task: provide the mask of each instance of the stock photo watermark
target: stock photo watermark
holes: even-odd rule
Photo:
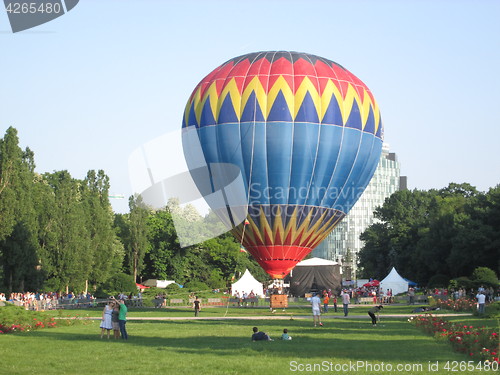
[[[79,0],[33,0],[29,1],[13,0],[4,0],[5,10],[8,16],[9,22],[13,33],[22,31],[33,28],[51,21],[65,14],[74,8],[78,4]]]
[[[454,372],[474,371],[483,372],[497,372],[499,368],[498,363],[467,361],[428,361],[424,363],[387,363],[383,362],[377,363],[372,363],[368,361],[351,361],[344,363],[336,363],[325,360],[320,362],[310,362],[290,361],[289,366],[289,371],[302,373],[315,372],[321,372],[341,374],[342,373],[364,372],[385,374],[395,372],[407,372],[428,374],[429,373],[441,371]]]

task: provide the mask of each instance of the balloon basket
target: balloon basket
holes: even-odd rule
[[[283,309],[288,307],[288,296],[283,294],[273,294],[275,295],[271,295],[270,302],[270,306],[272,309],[276,309],[280,308]]]

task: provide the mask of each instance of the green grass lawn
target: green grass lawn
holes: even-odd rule
[[[207,307],[203,308],[200,314],[201,317],[227,317],[250,316],[254,315],[259,316],[311,316],[311,306],[303,305],[294,305],[284,310],[277,308],[273,314],[267,306],[240,308],[231,306],[227,307]],[[152,308],[136,308],[130,307],[128,317],[134,317],[139,316],[144,317],[192,317],[194,314],[192,309],[184,307],[170,307],[158,309]],[[101,315],[103,309],[97,308],[90,308],[88,309],[48,311],[49,314],[67,316],[91,316],[96,317]],[[395,305],[391,306],[385,306],[381,312],[381,316],[395,314],[411,314],[415,306],[401,305]],[[359,306],[352,306],[349,309],[349,316],[359,315],[364,316],[369,319],[367,312],[373,305],[363,305]],[[322,315],[327,319],[333,317],[343,317],[342,307],[339,307],[336,313],[332,306],[328,313]],[[434,314],[441,314],[451,312],[444,310],[433,312]]]
[[[99,321],[91,321],[83,325],[64,326],[31,332],[0,335],[0,374],[183,374],[267,374],[312,373],[312,366],[320,366],[324,373],[339,374],[386,374],[392,372],[406,374],[450,374],[444,367],[448,361],[468,361],[467,357],[452,351],[449,345],[419,331],[404,318],[382,317],[382,323],[373,328],[367,318],[325,319],[325,327],[312,327],[312,319],[262,320],[242,320],[128,321],[127,326],[130,337],[129,341],[100,339]],[[187,309],[149,310],[145,311],[131,309],[129,316],[193,316],[192,310]],[[271,342],[250,342],[251,328],[256,325],[276,340]],[[231,315],[271,315],[267,309],[234,309],[227,309]],[[202,316],[222,316],[227,310],[222,308],[202,309]],[[279,340],[283,328],[287,328],[294,340],[285,342]],[[351,315],[366,315],[367,307],[352,308]],[[309,315],[310,309],[292,308],[296,316]],[[438,362],[440,371],[430,371],[428,366]],[[78,312],[95,316],[100,314],[100,310]],[[481,319],[483,323],[495,325],[497,321]],[[478,370],[464,373],[486,373]],[[397,365],[406,366],[399,371]],[[67,311],[71,315],[78,311]],[[393,311],[399,311],[396,306]]]

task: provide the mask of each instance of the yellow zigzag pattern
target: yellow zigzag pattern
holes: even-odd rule
[[[201,86],[198,87],[186,107],[185,116],[186,122],[189,117],[190,108],[193,103],[197,121],[200,122],[202,111],[208,99],[215,120],[217,121],[224,100],[229,95],[237,117],[240,119],[251,94],[255,93],[256,99],[263,114],[267,118],[274,102],[279,93],[282,93],[294,120],[307,93],[311,95],[319,120],[323,120],[331,100],[334,96],[340,108],[343,123],[345,124],[351,112],[354,101],[360,110],[363,130],[367,121],[371,107],[373,111],[375,120],[375,134],[380,126],[380,115],[378,105],[365,90],[362,100],[352,85],[349,83],[345,98],[332,80],[328,81],[322,96],[316,89],[309,77],[305,77],[294,95],[286,80],[281,75],[269,90],[267,95],[258,77],[252,79],[241,94],[238,88],[235,79],[231,78],[222,91],[220,95],[217,94],[216,83],[212,82],[201,98]]]
[[[245,224],[240,224],[231,231],[241,240],[244,235],[243,241],[244,245],[256,245],[266,243],[266,234],[271,242],[266,244],[269,246],[284,244],[287,237],[291,234],[289,244],[294,243],[300,236],[303,240],[299,246],[309,247],[313,248],[324,239],[342,218],[335,215],[325,222],[323,222],[327,214],[326,210],[313,226],[309,228],[312,217],[313,211],[311,210],[300,226],[297,228],[296,218],[297,214],[297,209],[292,215],[288,224],[285,229],[281,217],[281,209],[279,206],[275,218],[273,228],[271,226],[262,207],[259,215],[260,223],[260,227],[257,226],[250,215],[246,216],[249,223],[245,229]],[[278,238],[282,240],[277,243]],[[279,238],[276,233],[280,233]],[[306,241],[309,236],[312,237]]]

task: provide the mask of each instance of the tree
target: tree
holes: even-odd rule
[[[421,191],[416,190],[396,192],[387,199],[383,206],[376,211],[376,216],[381,222],[372,225],[360,236],[366,243],[360,254],[360,266],[365,267],[365,276],[373,276],[368,271],[379,275],[385,269],[385,273],[394,265],[401,274],[424,285],[435,275],[442,275],[443,280],[469,275],[476,267],[492,265],[499,267],[500,251],[500,188],[494,188],[484,195],[468,184],[458,184],[452,183],[447,187],[439,190]]]
[[[497,276],[495,272],[491,269],[487,267],[478,267],[473,271],[472,276],[472,280],[474,280],[477,284],[481,284],[486,286],[490,286],[495,288],[499,286],[499,281]]]
[[[140,195],[138,195],[129,197],[129,206],[130,210],[129,219],[129,248],[128,246],[129,261],[131,265],[134,281],[137,281],[137,277],[141,272],[144,266],[143,261],[146,253],[149,247],[147,236],[147,219],[149,215],[149,211],[146,207]]]
[[[15,207],[17,202],[16,197],[16,191],[19,187],[19,174],[22,162],[22,150],[18,147],[19,141],[16,128],[9,127],[3,139],[0,139],[0,240],[5,239],[12,231],[16,222],[16,216]]]
[[[89,277],[95,288],[99,284],[106,281],[117,270],[112,268],[114,262],[116,261],[115,244],[116,235],[113,226],[113,216],[111,206],[109,202],[109,179],[101,169],[97,173],[92,170],[88,172],[83,184],[82,188],[87,225],[90,237],[89,253],[91,256],[92,265]],[[122,258],[119,263],[123,262]]]
[[[47,222],[50,232],[42,240],[45,244],[45,250],[51,266],[49,276],[52,280],[49,285],[60,290],[72,288],[84,289],[85,281],[89,279],[93,263],[90,248],[90,238],[81,191],[81,184],[84,182],[73,179],[67,170],[44,174],[44,178],[48,185],[52,188],[54,196],[52,211],[47,213]]]
[[[34,203],[34,155],[28,148],[22,155],[22,161],[18,166],[17,175],[16,179],[18,183],[15,189],[15,202],[14,206],[15,220],[15,224],[13,230],[10,235],[1,242],[3,250],[2,260],[5,282],[9,291],[18,290],[18,291],[35,290],[39,288],[43,281],[43,276],[40,271],[39,263],[40,251],[38,240],[38,225]]]

